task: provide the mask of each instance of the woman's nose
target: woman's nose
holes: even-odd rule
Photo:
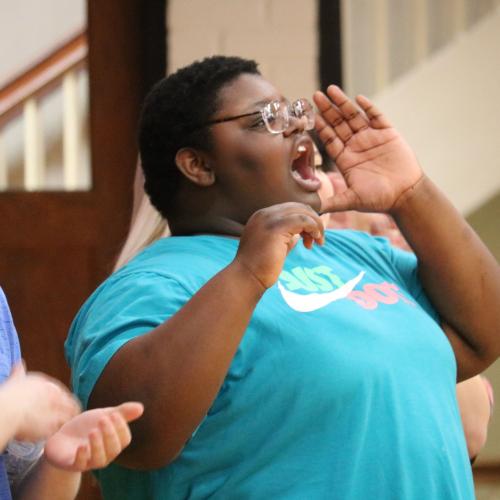
[[[295,133],[301,133],[305,131],[307,126],[307,119],[304,115],[300,118],[294,117],[296,116],[291,116],[289,121],[289,125],[283,133],[284,137],[287,137]]]

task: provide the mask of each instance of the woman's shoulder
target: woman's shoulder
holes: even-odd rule
[[[200,282],[205,281],[233,259],[237,248],[237,240],[225,241],[229,238],[218,238],[211,236],[173,237],[169,236],[152,243],[125,265],[117,270],[105,280],[101,284],[88,299],[86,305],[90,306],[95,301],[101,301],[105,298],[126,294],[127,290],[132,287],[136,290],[146,290],[153,287],[164,286],[168,282],[171,286],[184,287],[188,290],[198,287]]]
[[[347,246],[362,246],[366,248],[380,249],[388,244],[387,238],[379,236],[375,236],[363,231],[351,229],[325,229],[325,242],[328,244],[334,244],[338,247]]]
[[[351,261],[370,263],[378,267],[382,266],[399,267],[399,264],[414,266],[416,261],[415,257],[412,253],[393,247],[389,239],[383,236],[375,236],[363,231],[347,229],[330,229],[325,232],[325,252],[333,256],[341,256]]]

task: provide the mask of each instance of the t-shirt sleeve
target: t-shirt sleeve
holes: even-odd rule
[[[66,354],[72,370],[72,379],[73,389],[86,407],[93,388],[105,367],[114,354],[128,341],[149,332],[161,324],[178,311],[190,298],[191,294],[175,280],[153,273],[138,273],[113,279],[97,292],[82,309],[72,325],[66,345]],[[131,373],[126,376],[134,377]]]
[[[18,336],[15,328],[10,310],[3,290],[0,287],[0,382],[3,382],[10,374],[12,368],[21,358]]]
[[[401,282],[409,294],[427,313],[437,321],[439,321],[439,315],[429,300],[422,286],[418,273],[418,260],[414,253],[400,249],[392,245],[387,238],[380,237],[376,237],[384,252],[387,256],[393,270],[395,279]]]

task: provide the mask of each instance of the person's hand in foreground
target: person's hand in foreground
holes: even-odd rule
[[[128,423],[140,417],[143,412],[143,404],[136,402],[127,402],[115,407],[95,409],[86,411],[75,417],[65,424],[52,436],[47,441],[45,447],[45,458],[53,466],[69,471],[81,472],[104,467],[114,460],[119,454],[131,442],[131,435]]]
[[[2,410],[0,432],[0,445],[2,450],[9,440],[13,438],[22,441],[29,441],[33,442],[44,439],[54,433],[67,421],[79,413],[80,409],[79,403],[64,385],[58,381],[42,373],[26,372],[24,364],[20,363],[14,367],[10,376],[0,387],[0,406]]]
[[[14,494],[16,500],[73,500],[76,496],[79,489],[82,472],[107,466],[113,461],[130,442],[131,436],[128,423],[143,415],[143,404],[134,402],[128,402],[115,407],[95,409],[84,412],[69,421],[47,440],[45,447],[44,454],[30,473],[22,482],[18,489]]]

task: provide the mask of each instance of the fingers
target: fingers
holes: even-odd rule
[[[299,235],[302,237],[304,246],[309,249],[311,249],[313,245],[314,241],[311,235],[310,235],[307,233],[303,232]]]
[[[290,236],[290,243],[293,243],[293,238],[297,233],[302,237],[305,248],[311,249],[314,243],[322,245],[324,242],[323,225],[320,218],[317,214],[313,215],[301,213],[297,213],[286,216],[281,223],[286,226],[286,228]]]
[[[346,95],[337,85],[329,85],[326,94],[319,91],[314,94],[313,99],[320,113],[316,120],[315,125],[319,135],[327,148],[327,152],[336,158],[343,152],[343,147],[356,133],[371,127],[377,129],[390,128],[391,124],[378,108],[367,98],[361,95],[357,96],[356,101],[361,110]]]
[[[338,109],[340,115],[353,133],[363,129],[368,128],[368,121],[363,113],[361,113],[359,109],[347,96],[341,89],[341,88],[335,85],[330,85],[327,89],[327,94],[331,101]]]
[[[90,448],[90,444],[83,444],[78,447],[75,455],[75,459],[70,469],[72,470],[79,471],[83,472],[89,469],[89,462],[91,454]]]
[[[320,217],[310,206],[300,203],[288,202],[260,209],[250,217],[241,236],[237,254],[233,263],[228,272],[233,269],[237,276],[249,275],[253,278],[251,282],[262,292],[274,285],[282,270],[286,257],[295,245],[297,234],[302,237],[305,245],[310,248],[313,243],[322,245],[324,241],[324,227]]]
[[[325,149],[329,156],[336,160],[343,153],[344,149],[344,142],[340,139],[335,131],[320,115],[316,115],[315,120],[315,125],[319,138],[323,142]]]
[[[362,95],[356,96],[356,101],[363,110],[367,117],[369,118],[371,127],[379,129],[388,128],[392,126],[389,121],[378,108],[378,107],[371,102],[368,98]]]
[[[122,415],[126,422],[130,422],[136,420],[142,415],[144,411],[144,407],[142,403],[138,402],[126,402],[114,408],[114,410],[119,412]]]
[[[131,434],[130,429],[125,418],[119,413],[115,411],[110,417],[113,428],[114,434],[117,439],[118,447],[114,448],[116,455],[120,453],[124,448],[130,444],[132,438]]]
[[[285,236],[289,252],[296,243],[296,235],[300,235],[304,241],[304,245],[309,249],[315,243],[322,245],[324,242],[324,227],[321,219],[318,213],[313,210],[310,206],[299,203],[291,202],[275,205],[258,211],[252,217],[249,226],[254,225],[261,225],[268,234],[275,233]]]
[[[354,134],[369,127],[369,122],[366,116],[344,93],[338,86],[330,85],[327,90],[327,95],[319,91],[314,94],[313,98],[324,120],[335,132],[340,139],[345,143],[349,141]]]
[[[108,417],[103,417],[99,423],[99,428],[101,432],[103,449],[102,457],[104,461],[100,466],[104,466],[108,461],[112,460],[122,451],[123,447],[130,443],[131,435],[125,420],[119,413],[115,412]]]
[[[287,230],[291,237],[299,233],[303,239],[304,244],[307,248],[311,248],[314,242],[321,245],[324,243],[324,227],[320,216],[311,207],[297,203],[287,203],[273,207],[279,212],[279,217],[272,219],[274,225],[285,225]]]
[[[94,429],[90,432],[89,437],[90,453],[90,457],[87,464],[88,467],[93,469],[100,468],[104,467],[107,463],[107,458],[105,449],[104,438],[104,433],[107,430],[103,430],[100,424],[98,429]]]
[[[345,144],[353,135],[353,130],[339,108],[333,105],[331,100],[326,95],[321,92],[316,92],[313,98],[320,112],[321,116],[328,125]]]
[[[74,465],[75,469],[83,472],[84,470],[102,468],[106,466],[116,458],[131,441],[131,433],[125,418],[117,409],[111,413],[100,418],[97,428],[92,429],[89,434],[87,446],[80,446],[77,452]]]
[[[130,444],[132,436],[127,422],[137,418],[143,413],[143,404],[134,402],[130,402],[114,407],[89,410],[70,421],[62,430],[51,437],[46,443],[45,450],[47,459],[54,465],[63,469],[82,472],[92,469],[99,469],[107,466]]]

